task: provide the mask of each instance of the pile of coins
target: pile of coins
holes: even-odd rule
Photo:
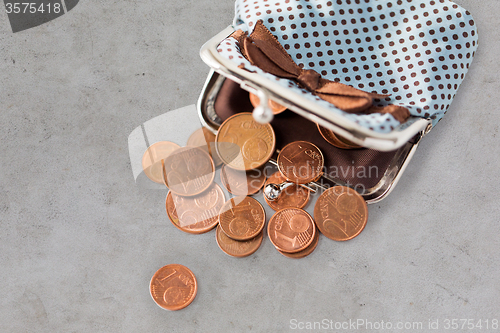
[[[281,149],[276,160],[278,171],[267,177],[262,167],[268,162],[275,151],[276,141],[274,130],[270,124],[260,124],[254,121],[251,113],[239,113],[226,120],[220,127],[216,136],[205,128],[197,130],[189,139],[185,148],[170,142],[159,142],[149,147],[143,157],[144,172],[153,181],[164,184],[169,190],[165,203],[167,215],[174,226],[184,232],[195,234],[205,233],[216,228],[215,237],[219,248],[230,256],[245,257],[257,251],[263,240],[265,229],[271,242],[282,255],[292,258],[302,258],[312,253],[318,244],[320,233],[335,241],[345,241],[356,237],[366,225],[368,214],[366,202],[356,191],[348,187],[336,186],[326,189],[316,201],[313,217],[303,209],[311,199],[310,184],[321,179],[324,167],[324,158],[320,149],[310,142],[298,141],[290,143]],[[191,271],[180,265],[169,265],[160,269],[151,280],[150,289],[152,297],[160,307],[171,310],[179,309],[188,305],[196,295],[197,283]],[[355,145],[345,140],[341,140],[330,131],[318,126],[324,138],[334,146],[343,145],[344,149],[356,149]],[[266,213],[261,203],[252,197],[264,187],[264,200],[276,212],[270,217],[266,228]],[[220,182],[232,197],[227,201],[222,187],[213,180],[220,165]]]

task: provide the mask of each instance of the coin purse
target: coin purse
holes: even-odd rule
[[[212,68],[198,101],[198,111],[203,124],[215,133],[223,121],[238,112],[251,112],[255,110],[249,100],[249,92],[256,94],[264,108],[269,98],[286,107],[288,111],[275,116],[271,122],[276,134],[276,149],[280,149],[290,142],[301,140],[311,142],[320,148],[325,158],[324,181],[331,184],[347,185],[356,189],[368,203],[378,202],[387,196],[397,183],[423,137],[441,120],[448,110],[455,95],[469,68],[477,47],[477,30],[471,14],[463,8],[448,0],[336,0],[332,1],[284,0],[237,0],[235,6],[236,14],[232,25],[213,37],[202,47],[200,54],[205,63]],[[246,57],[235,35],[245,33],[250,36],[257,25],[263,25],[301,69],[312,69],[324,79],[345,84],[370,93],[384,94],[374,100],[373,105],[380,107],[391,105],[400,106],[408,110],[410,116],[403,120],[391,113],[353,113],[342,110],[296,81],[269,73],[251,63]],[[317,124],[364,148],[349,150],[336,148],[328,143],[319,133]]]

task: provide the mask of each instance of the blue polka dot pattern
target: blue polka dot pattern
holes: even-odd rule
[[[255,24],[259,19],[272,32],[298,65],[307,69],[314,69],[325,78],[351,85],[362,90],[392,95],[374,104],[379,105],[393,104],[406,106],[412,115],[432,119],[434,125],[441,119],[448,109],[471,63],[477,47],[477,33],[474,21],[469,12],[448,0],[285,0],[237,0],[234,27],[251,33]],[[289,80],[277,78],[258,69],[242,57],[234,39],[229,38],[218,45],[220,54],[260,74],[276,80],[280,84],[298,92],[337,113],[366,128],[382,133],[388,133],[400,125],[390,114],[357,115],[347,114],[299,87]]]

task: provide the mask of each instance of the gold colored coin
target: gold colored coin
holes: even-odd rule
[[[227,201],[220,210],[219,219],[219,224],[222,230],[229,238],[240,241],[247,240],[254,238],[263,230],[265,223],[265,211],[261,204],[256,200],[247,196],[238,196]]]
[[[195,147],[184,147],[177,150],[164,160],[164,179],[167,186],[173,193],[182,196],[192,196],[200,194],[208,188],[213,182],[215,174],[215,169],[214,164],[210,156],[206,152],[199,148]]]
[[[278,169],[285,178],[290,181],[297,184],[306,184],[316,180],[323,174],[324,158],[322,153],[319,148],[310,142],[302,141],[295,141],[285,146],[280,152],[277,159]]]
[[[229,118],[220,126],[216,139],[216,146],[218,154],[222,161],[230,167],[237,170],[247,170],[256,169],[265,164],[271,157],[275,149],[276,140],[274,131],[270,124],[259,124],[253,118],[252,113],[237,113]]]
[[[148,148],[145,152],[142,158],[142,165],[144,172],[149,179],[155,182],[160,184],[164,184],[162,171],[161,164],[161,160],[166,158],[172,154],[176,150],[181,147],[173,142],[164,141],[160,141],[155,143]]]
[[[197,293],[197,281],[195,275],[185,266],[178,264],[170,264],[159,269],[153,276],[150,283],[150,294],[157,305],[164,309],[173,311],[183,309],[192,303]]]
[[[302,208],[306,206],[309,201],[310,195],[310,191],[298,185],[291,185],[293,186],[286,187],[281,193],[277,200],[273,201],[268,200],[264,195],[265,202],[274,210],[277,211],[281,209],[289,207]],[[283,177],[279,171],[269,177],[264,185],[266,186],[269,184],[280,184],[286,181],[286,178]]]
[[[323,192],[316,202],[314,210],[314,216],[318,229],[327,237],[333,240],[340,241],[347,241],[359,235],[365,227],[368,219],[368,210],[366,202],[360,194],[351,188],[340,186],[335,186]]]
[[[268,225],[268,234],[269,238],[275,247],[280,251],[288,253],[295,253],[306,249],[312,242],[316,233],[316,229],[314,221],[310,215],[302,209],[294,208],[285,208],[275,213],[271,218]]]
[[[270,99],[268,101],[268,105],[269,107],[275,115],[281,113],[287,109],[288,108]],[[260,100],[257,95],[250,93],[250,101],[253,107],[255,108],[259,106],[260,104]]]
[[[263,238],[263,231],[257,236],[251,239],[244,241],[240,241],[234,240],[228,237],[222,230],[219,225],[216,230],[216,240],[219,247],[222,251],[231,256],[236,257],[245,257],[250,255],[254,253],[260,246],[262,242]]]
[[[344,138],[336,134],[332,131],[323,127],[318,124],[317,125],[318,129],[323,138],[329,143],[335,147],[342,149],[355,149],[364,148],[352,142],[351,142]]]
[[[258,192],[262,187],[266,179],[265,175],[263,171],[258,169],[254,170],[245,171],[235,170],[231,168],[226,165],[221,168],[221,181],[223,185],[231,194],[236,195],[252,195]]]
[[[215,146],[215,135],[208,128],[202,127],[197,130],[191,134],[187,141],[187,146],[197,147],[201,148],[208,153],[209,153],[213,160],[216,167],[222,164],[221,160],[217,154]]]
[[[290,258],[297,259],[303,258],[311,254],[316,248],[318,244],[319,238],[319,234],[318,230],[316,230],[314,238],[311,244],[305,249],[299,252],[293,253],[288,253],[278,250],[281,254],[285,256]]]
[[[199,234],[207,232],[213,229],[218,223],[218,214],[222,206],[225,202],[225,198],[224,193],[218,184],[214,183],[205,191],[197,196],[189,197],[178,196],[170,191],[167,195],[166,202],[166,210],[169,218],[173,225],[184,232],[195,234]]]

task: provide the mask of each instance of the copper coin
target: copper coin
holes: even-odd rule
[[[218,184],[212,183],[211,187],[201,194],[193,197],[185,197],[174,194],[170,191],[167,195],[166,202],[166,209],[169,219],[175,227],[185,232],[195,234],[199,234],[207,232],[214,228],[218,223],[218,214],[225,201],[224,193]]]
[[[237,170],[249,170],[258,168],[266,163],[274,153],[276,140],[274,131],[270,124],[260,124],[255,121],[251,113],[238,113],[229,118],[220,126],[216,139],[216,146],[218,154],[222,161],[230,167]]]
[[[305,249],[299,252],[293,253],[288,253],[278,250],[281,254],[287,257],[295,259],[303,258],[309,255],[316,249],[319,239],[319,233],[316,229],[316,232],[313,240],[311,244]]]
[[[335,147],[342,149],[358,149],[363,147],[358,145],[354,143],[353,143],[342,137],[336,134],[332,131],[323,127],[318,124],[317,126],[320,133],[325,140],[329,143]]]
[[[366,202],[360,194],[351,188],[340,186],[335,186],[323,192],[316,202],[314,210],[314,217],[317,225],[322,234],[333,240],[340,241],[344,241],[349,240],[359,235],[366,225],[368,217],[368,211]]]
[[[228,237],[222,230],[219,225],[216,230],[216,240],[219,247],[222,251],[231,256],[236,257],[245,257],[250,255],[254,253],[260,246],[262,242],[263,238],[263,231],[257,236],[249,240],[244,241],[240,241],[234,240]]]
[[[352,149],[356,149],[363,148],[362,146],[358,145],[353,142],[348,140],[342,136],[335,134],[338,139],[339,140],[343,143],[347,145]]]
[[[323,174],[324,160],[322,152],[314,144],[303,141],[296,141],[287,145],[282,149],[277,158],[278,168],[282,175],[289,181],[299,184],[305,184],[313,181],[319,178]]]
[[[165,183],[170,190],[175,194],[183,196],[191,196],[199,194],[206,190],[213,182],[215,174],[215,168],[211,157],[206,152],[199,148],[195,147],[184,147],[178,149],[164,160],[164,167]]]
[[[280,251],[290,253],[294,253],[299,252],[307,248],[312,242],[316,233],[316,229],[314,221],[310,215],[302,209],[294,208],[285,208],[275,213],[271,218],[268,225],[268,236],[275,247]]]
[[[265,223],[265,211],[261,204],[256,200],[250,197],[238,196],[227,201],[220,210],[219,219],[219,224],[223,232],[232,239],[241,241],[250,239],[255,237],[263,230]]]
[[[157,305],[164,309],[174,311],[187,307],[195,298],[197,291],[197,281],[193,273],[185,266],[178,264],[170,264],[159,269],[153,276],[150,283],[150,294]]]
[[[160,141],[155,143],[148,148],[145,152],[142,158],[142,165],[144,172],[148,178],[157,183],[164,184],[163,179],[161,164],[161,160],[166,158],[172,154],[176,150],[181,147],[173,142],[164,141]]]
[[[187,141],[187,146],[198,147],[202,148],[205,151],[210,154],[214,162],[215,166],[218,166],[222,164],[222,161],[217,154],[215,146],[215,135],[208,128],[202,127],[191,134]]]
[[[252,195],[256,193],[261,189],[263,185],[266,180],[266,177],[263,171],[258,169],[254,170],[245,171],[235,170],[225,165],[221,169],[221,180],[222,184],[231,194],[236,195]]]
[[[288,108],[270,99],[268,101],[268,105],[269,107],[275,115],[281,113],[287,109]],[[255,108],[259,106],[260,104],[260,100],[257,95],[250,93],[250,101],[253,107]]]
[[[273,201],[269,201],[264,195],[265,202],[274,210],[277,211],[281,209],[289,207],[302,208],[309,202],[310,195],[310,191],[298,185],[291,185],[293,186],[286,187],[281,193],[277,200]],[[282,176],[279,171],[269,177],[264,185],[266,186],[269,184],[280,184],[287,180]]]

